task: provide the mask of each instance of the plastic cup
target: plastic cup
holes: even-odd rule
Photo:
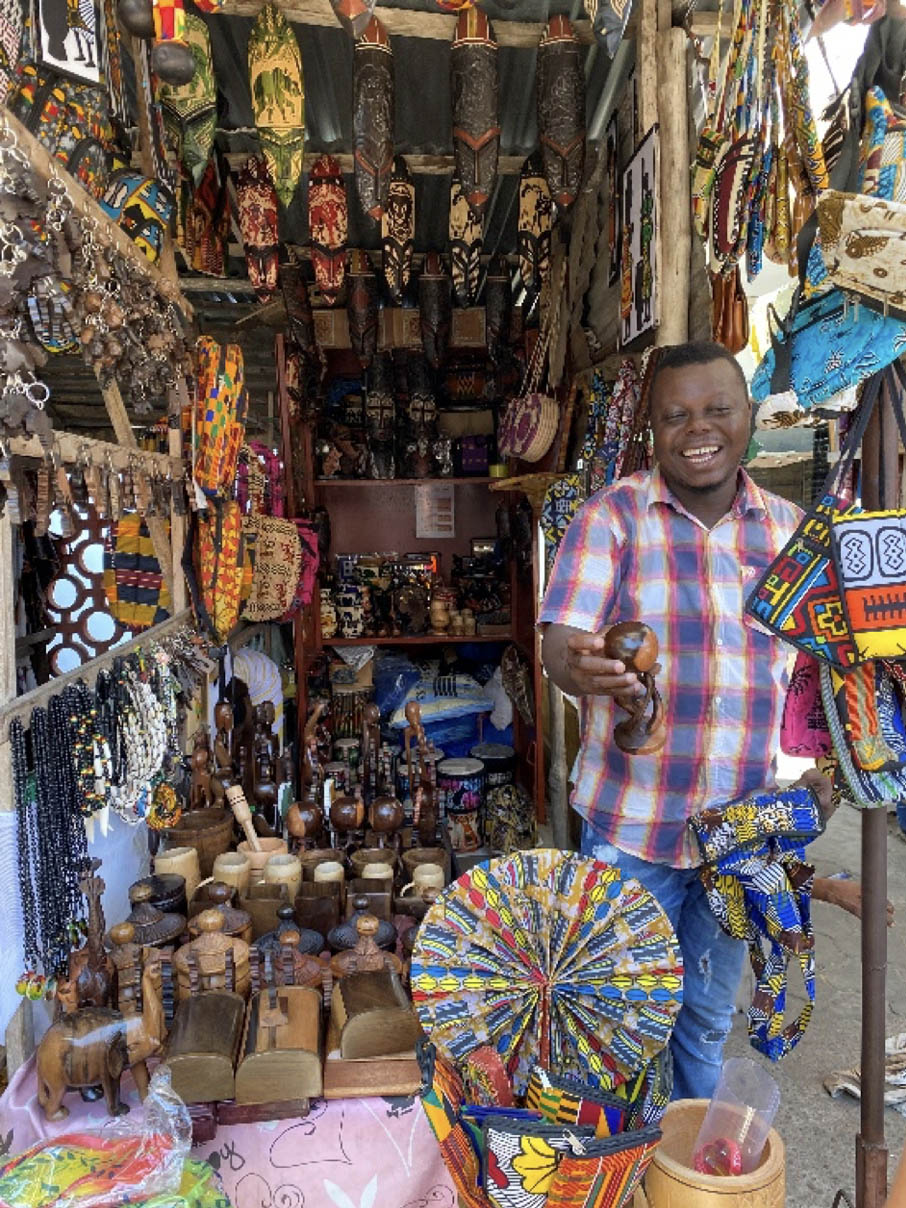
[[[780,1098],[780,1090],[774,1079],[754,1061],[747,1058],[734,1057],[724,1061],[719,1082],[693,1147],[693,1165],[698,1172],[714,1175],[735,1175],[751,1173],[758,1167]]]

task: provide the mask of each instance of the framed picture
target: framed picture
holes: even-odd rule
[[[98,84],[100,80],[100,53],[97,14],[94,0],[37,0],[39,55],[41,64],[61,74],[85,83]]]
[[[655,327],[658,321],[658,267],[657,258],[658,189],[658,128],[655,124],[640,144],[623,173],[621,185],[622,225],[620,263],[620,313],[619,334],[621,347],[629,345],[639,336]]]
[[[608,217],[608,255],[609,259],[608,278],[608,286],[614,286],[620,278],[620,259],[619,255],[620,235],[620,221],[619,160],[618,116],[615,109],[606,127],[605,142],[607,191],[609,196]]]

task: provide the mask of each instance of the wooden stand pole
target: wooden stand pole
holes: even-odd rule
[[[660,173],[659,228],[660,245],[659,324],[656,333],[656,345],[671,345],[686,342],[689,332],[689,307],[692,246],[688,127],[686,63],[686,35],[681,28],[668,28],[657,35],[657,106],[659,129]]]

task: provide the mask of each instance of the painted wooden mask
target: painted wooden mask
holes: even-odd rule
[[[331,0],[331,5],[340,24],[348,35],[354,40],[360,37],[365,31],[373,15],[375,0]]]
[[[424,267],[419,280],[419,298],[420,324],[424,351],[428,362],[434,369],[439,369],[445,358],[449,346],[452,318],[451,281],[437,252],[430,252],[426,255]]]
[[[524,286],[531,293],[540,291],[550,271],[551,253],[552,201],[549,189],[537,155],[533,155],[524,164],[520,178],[519,193],[517,242],[521,278]]]
[[[346,190],[339,163],[334,157],[324,154],[317,159],[311,169],[308,194],[309,224],[312,263],[317,285],[326,305],[335,305],[345,285],[348,218]]]
[[[489,356],[494,365],[498,365],[502,358],[508,343],[512,304],[512,289],[509,271],[505,260],[501,257],[494,257],[488,269],[485,292],[486,326],[486,339]]]
[[[378,304],[378,282],[367,253],[353,249],[349,255],[347,314],[351,346],[364,369],[372,363],[377,347],[379,313]]]
[[[385,207],[393,160],[394,105],[394,82],[392,50],[386,30],[376,18],[372,18],[363,34],[356,43],[353,67],[353,135],[356,187],[363,211],[373,219],[379,220]]]
[[[295,34],[280,10],[271,2],[262,9],[252,29],[248,46],[249,78],[253,110],[263,153],[279,199],[285,206],[289,206],[303,170],[304,132],[304,89],[300,49]]]
[[[392,299],[397,305],[401,304],[407,286],[410,280],[415,231],[415,186],[405,160],[402,156],[396,156],[388,189],[387,204],[382,216],[382,251],[384,276]]]
[[[206,24],[196,14],[186,13],[185,39],[195,63],[195,71],[192,80],[187,84],[176,86],[160,82],[157,95],[167,133],[178,149],[178,155],[185,172],[197,187],[206,168],[214,142],[217,94],[210,38]]]
[[[473,212],[459,182],[454,178],[451,184],[449,222],[449,237],[453,283],[458,304],[465,307],[472,304],[477,294],[480,276],[482,241],[482,223]]]
[[[582,182],[585,153],[585,97],[584,76],[579,44],[569,21],[565,16],[557,15],[550,18],[539,45],[537,67],[537,102],[539,139],[545,176],[552,196],[559,208],[568,209],[577,198]]]
[[[451,50],[451,88],[455,171],[470,206],[478,215],[482,214],[493,191],[496,178],[500,140],[497,42],[488,18],[480,8],[470,8],[459,15]]]
[[[276,291],[278,280],[278,206],[277,195],[264,159],[250,157],[239,172],[236,185],[239,225],[245,252],[249,278],[260,300],[267,300]]]

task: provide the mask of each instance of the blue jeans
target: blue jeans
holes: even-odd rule
[[[678,869],[646,861],[603,842],[588,822],[583,822],[581,853],[620,867],[624,876],[635,878],[655,897],[672,924],[682,950],[684,965],[683,1004],[678,1014],[670,1043],[674,1064],[673,1098],[711,1098],[719,1079],[724,1045],[730,1030],[747,945],[723,933],[711,911],[697,869]]]

